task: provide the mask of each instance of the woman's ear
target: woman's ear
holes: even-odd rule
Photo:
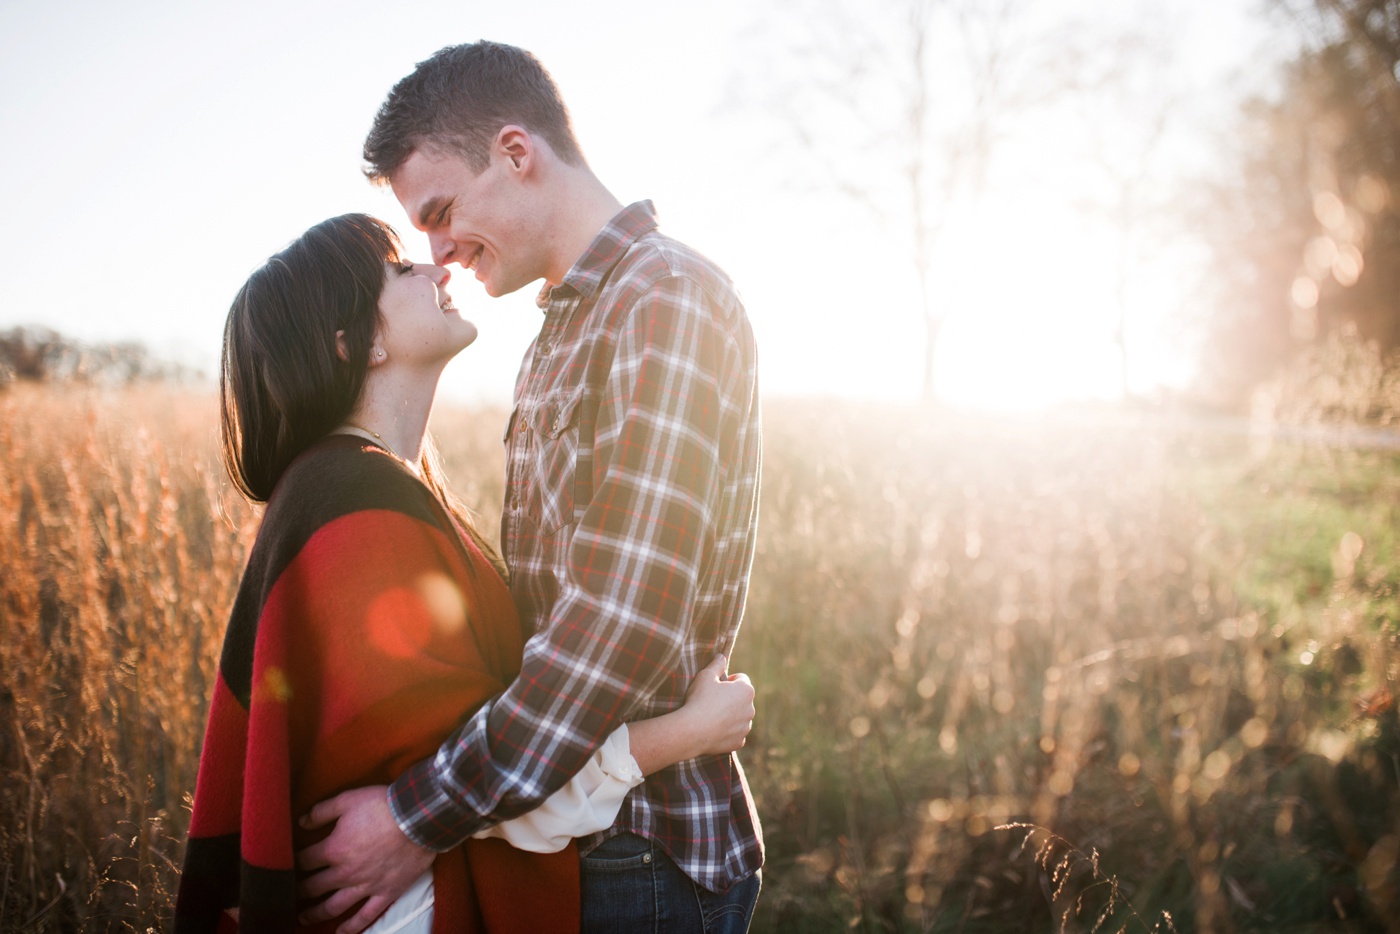
[[[344,330],[337,330],[335,336],[337,356],[344,362],[350,362]],[[371,347],[368,364],[371,368],[379,365],[387,361],[387,353],[383,348],[376,345]]]

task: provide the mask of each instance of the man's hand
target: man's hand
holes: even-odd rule
[[[338,927],[337,934],[359,934],[413,884],[430,867],[436,854],[410,840],[398,827],[387,801],[387,785],[354,789],[317,804],[299,822],[305,830],[336,823],[329,837],[298,852],[296,865],[305,872],[322,869],[304,879],[298,894],[311,898],[334,892],[330,897],[301,914],[300,921],[305,925],[337,917],[363,899],[369,899],[357,913]]]

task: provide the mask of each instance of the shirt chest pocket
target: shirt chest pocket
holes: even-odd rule
[[[552,533],[574,522],[580,455],[580,422],[582,394],[567,395],[557,394],[546,398],[532,412],[516,414],[530,420],[531,447],[525,465],[523,510],[544,535]]]

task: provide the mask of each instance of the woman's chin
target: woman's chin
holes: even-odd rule
[[[464,327],[459,344],[454,352],[454,355],[474,343],[478,336],[478,331],[475,325],[471,322],[463,321]]]

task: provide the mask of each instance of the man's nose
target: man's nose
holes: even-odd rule
[[[430,248],[434,263],[438,266],[444,266],[453,260],[455,253],[454,245],[450,237],[429,235]]]

